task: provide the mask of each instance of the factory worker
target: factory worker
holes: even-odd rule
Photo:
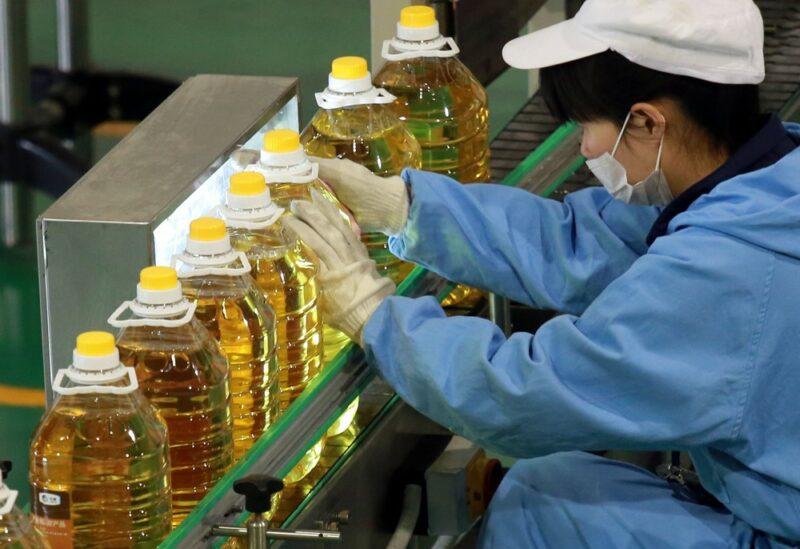
[[[785,547],[800,542],[800,151],[800,128],[760,114],[757,85],[764,78],[763,21],[752,0],[587,0],[575,18],[510,42],[502,52],[509,65],[524,69],[541,68],[541,92],[555,115],[581,124],[583,153],[602,186],[573,193],[561,203],[508,187],[479,184],[463,186],[444,176],[408,169],[400,177],[380,178],[346,160],[320,160],[320,176],[333,186],[365,230],[380,230],[391,236],[390,251],[454,281],[484,288],[528,305],[563,311],[535,334],[515,333],[508,338],[487,319],[446,316],[434,298],[391,297],[394,285],[378,276],[361,243],[325,203],[295,203],[292,228],[318,252],[326,268],[322,280],[326,308],[334,324],[361,342],[371,363],[406,402],[443,425],[489,449],[520,458],[507,475],[490,506],[481,535],[482,547]],[[583,452],[610,449],[689,451],[703,487],[716,501],[638,468]]]

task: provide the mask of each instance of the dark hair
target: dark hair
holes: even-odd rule
[[[543,69],[540,75],[540,92],[553,115],[562,121],[573,120],[579,122],[606,120],[622,125],[630,109],[635,103],[663,99],[674,99],[683,110],[684,114],[713,139],[716,146],[725,146],[729,152],[735,151],[756,132],[762,122],[757,85],[731,85],[714,83],[690,77],[665,73],[635,64],[616,52],[608,51],[579,60]]]

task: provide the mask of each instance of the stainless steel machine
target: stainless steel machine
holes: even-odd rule
[[[183,246],[189,221],[222,200],[230,152],[245,144],[259,144],[264,132],[276,126],[298,129],[297,79],[207,75],[190,78],[141,124],[39,218],[37,229],[46,393],[48,404],[53,399],[50,382],[58,369],[70,364],[74,336],[81,331],[106,327],[106,319],[117,303],[127,298],[140,269],[151,264],[168,264],[172,254]]]

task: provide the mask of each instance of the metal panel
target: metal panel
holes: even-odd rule
[[[404,403],[399,403],[383,419],[379,428],[370,435],[336,474],[336,478],[323,487],[291,527],[305,529],[318,528],[345,510],[349,516],[349,522],[341,527],[342,539],[341,546],[353,549],[380,547],[385,547],[393,532],[380,524],[385,521],[385,513],[393,473],[416,451],[420,451],[420,443],[430,442],[436,444],[442,439],[449,439],[451,434]],[[306,542],[275,542],[272,547],[314,549],[322,545]]]
[[[62,357],[52,363],[52,373],[70,363],[75,334],[92,329],[108,329],[105,320],[118,303],[129,298],[137,280],[139,270],[150,263],[152,255],[152,237],[147,224],[83,223],[44,219],[40,225],[43,236],[44,247],[40,248],[40,257],[46,267],[40,270],[40,292],[43,306],[46,298],[52,307],[42,307],[44,357]],[[45,370],[45,389],[49,403],[52,398],[51,385],[52,375],[48,375],[47,364]]]
[[[184,240],[190,218],[210,209],[220,197],[227,158],[236,147],[258,142],[263,131],[276,125],[298,129],[297,81],[293,78],[250,77],[219,75],[201,75],[189,79],[38,219],[37,228],[45,374],[48,403],[52,401],[50,382],[56,370],[70,364],[74,337],[81,329],[106,329],[106,318],[122,299],[130,297],[140,268],[165,257]]]
[[[268,119],[296,93],[296,79],[213,75],[201,75],[189,79],[83,177],[80,181],[45,212],[44,219],[55,219],[144,223],[158,223],[190,194],[209,169],[237,145],[242,143],[259,128],[259,121]]]

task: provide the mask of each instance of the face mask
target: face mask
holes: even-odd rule
[[[632,113],[629,113],[610,155],[608,151],[598,158],[586,161],[587,166],[613,197],[626,203],[640,205],[666,205],[674,199],[665,176],[660,166],[664,141],[664,136],[662,135],[657,157],[655,169],[647,178],[633,185],[628,182],[627,174],[624,166],[614,158]]]

